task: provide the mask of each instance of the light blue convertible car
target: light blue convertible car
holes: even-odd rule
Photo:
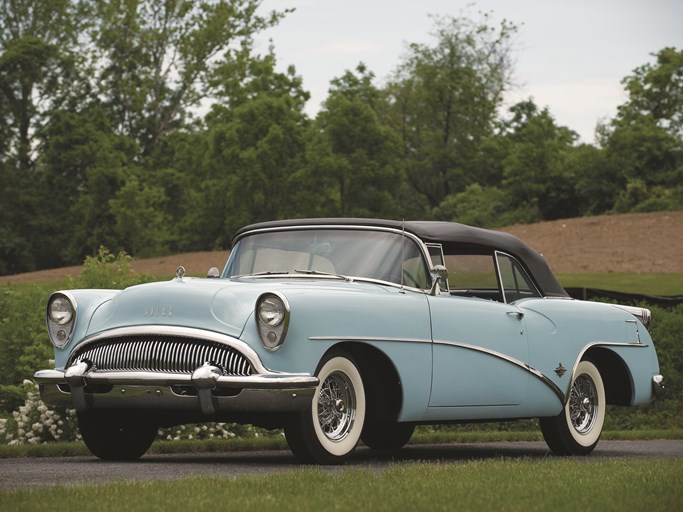
[[[70,290],[53,293],[47,305],[47,325],[55,351],[55,368],[35,373],[45,403],[75,407],[82,437],[93,454],[104,459],[135,459],[146,453],[160,426],[211,421],[241,422],[283,429],[291,450],[300,461],[337,465],[347,459],[360,441],[375,449],[397,449],[408,442],[416,425],[538,418],[547,444],[556,455],[589,454],[599,441],[607,405],[645,405],[665,390],[655,350],[647,328],[651,317],[648,309],[573,300],[558,283],[542,256],[512,235],[445,222],[404,222],[364,219],[311,219],[266,222],[238,230],[224,271],[210,270],[208,278],[186,278],[181,266],[173,280],[117,290]]]

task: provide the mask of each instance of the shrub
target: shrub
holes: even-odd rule
[[[155,280],[153,276],[135,273],[130,266],[131,257],[124,252],[115,255],[101,245],[95,257],[86,257],[83,268],[78,278],[69,280],[69,288],[121,289],[138,284]]]
[[[37,444],[52,441],[69,441],[80,439],[76,426],[75,410],[71,409],[58,408],[50,409],[40,400],[37,385],[28,379],[21,384],[25,394],[25,403],[12,413],[12,418],[0,420],[0,438],[4,437],[5,441],[11,445],[21,443]]]

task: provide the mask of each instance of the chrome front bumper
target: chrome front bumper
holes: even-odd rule
[[[225,376],[219,367],[207,363],[199,367],[191,374],[183,374],[137,371],[98,371],[85,361],[79,361],[65,370],[40,370],[33,376],[39,386],[42,400],[47,404],[73,407],[79,411],[96,408],[122,408],[157,409],[187,411],[199,410],[207,415],[223,411],[246,412],[293,412],[303,410],[309,406],[319,380],[310,374],[268,373],[245,376]]]

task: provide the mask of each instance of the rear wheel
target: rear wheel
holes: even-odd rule
[[[300,461],[308,463],[329,464],[341,464],[354,452],[363,428],[366,409],[366,400],[362,377],[352,357],[344,352],[340,351],[329,354],[321,362],[317,374],[320,381],[310,407],[294,417],[285,428],[285,435],[291,450]]]
[[[572,383],[569,399],[563,411],[557,416],[553,418],[540,418],[540,424],[544,438],[550,449],[557,455],[586,455],[593,451],[598,442],[604,424],[605,410],[605,394],[603,381],[597,368],[592,362],[585,360],[578,364]]]
[[[77,413],[77,419],[80,433],[88,449],[96,456],[105,460],[135,460],[139,458],[149,449],[157,434],[158,426],[152,419],[145,415],[122,411],[106,410],[90,410]]]

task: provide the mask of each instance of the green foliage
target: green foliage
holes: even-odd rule
[[[11,417],[7,419],[0,419],[0,445],[4,442],[11,446],[28,443],[33,444],[51,443],[59,441],[79,441],[81,437],[78,431],[75,410],[62,407],[51,409],[40,399],[38,385],[26,379],[20,386],[0,386],[0,393],[6,396],[14,395],[20,402],[12,412]],[[247,425],[220,423],[215,422],[198,425],[181,425],[176,427],[160,428],[157,439],[176,442],[183,441],[202,440],[206,441],[232,439],[236,437],[244,439],[255,439],[261,437],[282,437],[282,431],[272,431]]]
[[[25,403],[12,412],[12,418],[8,420],[0,420],[0,440],[4,440],[10,445],[26,443],[35,444],[58,441],[72,441],[80,438],[78,432],[74,409],[62,409],[54,410],[50,409],[39,399],[38,386],[31,381],[26,380],[20,387],[16,387],[23,396]]]
[[[111,213],[115,220],[115,231],[121,240],[126,240],[127,249],[132,253],[142,257],[162,254],[167,251],[167,240],[169,235],[166,231],[166,227],[169,223],[163,208],[167,201],[165,190],[161,186],[141,184],[134,175],[117,191],[115,196],[108,201]]]
[[[671,134],[683,135],[683,75],[683,51],[668,47],[663,49],[656,54],[656,65],[649,63],[635,69],[632,74],[622,81],[630,100],[619,108],[618,121],[629,124],[639,122],[643,116],[651,117],[657,124]]]
[[[609,212],[640,212],[683,208],[682,51],[666,47],[623,80],[628,98],[614,118],[597,127],[599,145],[577,144],[575,132],[556,123],[551,112],[528,99],[499,112],[513,72],[513,41],[518,27],[506,21],[496,22],[492,14],[435,18],[432,38],[427,43],[411,44],[387,83],[377,86],[373,72],[362,64],[332,80],[323,108],[313,120],[304,110],[309,96],[293,65],[279,72],[274,46],[257,55],[253,38],[278,23],[290,10],[264,12],[260,0],[85,2],[78,0],[0,0],[0,275],[79,263],[102,245],[137,257],[227,247],[236,229],[248,223],[285,217],[350,216],[453,220],[487,227]]]
[[[138,284],[154,280],[154,277],[150,275],[141,275],[134,273],[130,266],[131,257],[124,252],[121,252],[115,255],[106,248],[101,246],[98,251],[97,256],[93,257],[86,257],[82,270],[78,278],[70,280],[69,288],[78,288],[121,289]]]
[[[467,185],[477,180],[474,162],[482,144],[492,132],[496,113],[502,101],[502,94],[509,84],[511,68],[510,42],[517,28],[505,20],[495,27],[488,14],[482,14],[478,20],[446,17],[435,19],[434,45],[412,44],[387,89],[390,125],[402,138],[408,180],[416,192],[425,196],[431,208],[436,208],[448,195],[462,192]]]
[[[316,128],[309,141],[307,151],[307,165],[303,182],[304,189],[314,198],[319,214],[325,216],[362,217],[396,217],[402,213],[395,200],[400,184],[400,143],[394,132],[384,125],[375,109],[379,92],[372,83],[373,77],[361,63],[356,69],[357,75],[348,71],[341,77],[333,81],[334,87],[322,110],[316,119]]]
[[[477,183],[468,186],[462,193],[448,195],[434,213],[435,218],[440,220],[453,221],[481,227],[495,227],[500,226],[501,215],[506,211],[506,193],[496,187],[483,187]]]
[[[11,386],[0,388],[0,399],[3,403],[2,407],[9,411],[13,410],[17,403],[17,388],[10,387],[31,378],[37,369],[48,368],[53,357],[53,349],[48,337],[45,325],[45,309],[48,297],[53,291],[52,284],[44,285],[39,283],[25,286],[4,285],[0,287],[0,347],[0,386]],[[152,276],[135,274],[130,268],[129,258],[125,253],[113,254],[101,246],[96,257],[87,257],[83,269],[79,277],[64,284],[64,288],[121,288],[153,280]]]
[[[676,296],[683,295],[683,274],[657,273],[625,273],[612,272],[608,273],[555,274],[563,287],[592,288],[617,291],[625,293],[667,296]]]
[[[17,384],[31,378],[37,369],[46,368],[53,355],[53,351],[45,326],[45,307],[50,291],[38,286],[23,288],[7,285],[0,287],[0,348],[0,385]],[[2,392],[1,399],[11,411],[16,405],[16,394],[9,390],[9,396]]]

